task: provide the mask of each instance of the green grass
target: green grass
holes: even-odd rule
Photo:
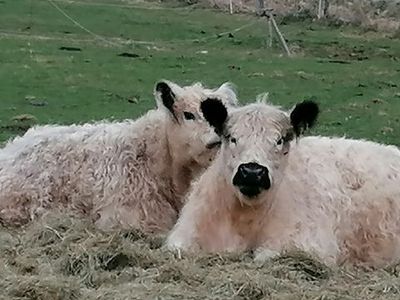
[[[400,123],[400,41],[374,33],[366,33],[354,28],[337,28],[307,23],[280,24],[280,28],[297,54],[292,58],[285,57],[277,44],[272,50],[266,47],[267,26],[265,21],[244,15],[229,15],[221,12],[183,7],[172,9],[176,3],[163,7],[156,3],[138,3],[131,7],[117,5],[128,2],[114,0],[93,2],[88,0],[74,3],[55,2],[66,12],[85,27],[109,42],[98,39],[79,28],[59,12],[47,0],[0,0],[0,142],[22,132],[20,124],[11,118],[23,114],[31,114],[41,123],[71,124],[103,119],[135,118],[154,106],[152,91],[155,81],[164,78],[183,84],[200,81],[212,88],[227,80],[238,85],[239,96],[242,102],[252,101],[261,92],[270,91],[271,100],[288,108],[297,101],[313,97],[321,104],[322,112],[319,124],[313,134],[342,135],[399,145]],[[234,37],[214,37],[219,33],[232,30],[251,23],[252,25],[234,33]],[[137,59],[118,56],[122,51],[137,54]],[[59,50],[63,47],[79,47],[79,52]],[[35,106],[29,96],[35,97],[34,101],[47,105]],[[340,60],[348,63],[333,63],[329,60]],[[204,49],[209,53],[200,54]]]

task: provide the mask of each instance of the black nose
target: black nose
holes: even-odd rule
[[[267,190],[270,188],[271,184],[269,177],[269,172],[267,168],[256,163],[246,163],[239,166],[238,170],[233,179],[233,185],[237,186],[241,192],[243,194],[248,197],[254,197],[261,193],[262,190]]]

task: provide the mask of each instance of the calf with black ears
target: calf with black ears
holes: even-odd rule
[[[212,252],[255,250],[257,260],[269,259],[285,250],[295,248],[313,253],[327,264],[338,264],[348,262],[353,264],[364,263],[374,266],[390,263],[400,257],[400,175],[400,151],[395,147],[364,141],[314,136],[302,137],[303,132],[314,125],[319,113],[318,105],[311,101],[301,102],[288,112],[267,103],[255,103],[228,111],[223,103],[216,99],[209,99],[201,104],[201,109],[206,119],[222,139],[221,149],[214,162],[195,184],[188,196],[179,219],[166,241],[170,249],[197,250]]]

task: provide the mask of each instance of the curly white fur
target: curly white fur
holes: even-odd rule
[[[213,130],[204,119],[199,109],[200,102],[208,97],[218,98],[228,105],[236,105],[236,94],[228,83],[215,90],[206,89],[199,83],[184,88],[168,81],[162,81],[171,89],[174,100],[173,107],[168,109],[164,106],[162,93],[154,90],[159,109],[151,110],[136,121],[110,122],[105,121],[90,124],[66,126],[48,125],[31,128],[26,134],[11,141],[0,151],[0,223],[13,226],[24,224],[39,216],[46,210],[53,207],[62,206],[91,217],[100,228],[109,229],[116,226],[126,228],[138,228],[150,232],[169,230],[175,222],[182,204],[181,196],[186,192],[192,179],[203,171],[214,157],[218,148],[207,149],[206,145],[218,139]],[[196,119],[185,120],[184,113],[191,112]]]
[[[226,134],[237,139],[234,145],[228,138],[224,141],[220,152],[213,163],[195,183],[176,225],[168,237],[167,243],[170,248],[210,251],[234,251],[254,249],[258,260],[267,259],[286,249],[295,247],[315,254],[328,264],[340,264],[346,262],[353,264],[384,265],[400,259],[400,152],[398,148],[367,141],[324,137],[306,137],[290,142],[289,154],[282,153],[282,144],[277,142],[290,128],[290,121],[287,113],[271,105],[259,103],[235,109],[231,112],[225,126]],[[239,163],[256,162],[270,169],[272,187],[254,199],[245,199],[231,182]]]

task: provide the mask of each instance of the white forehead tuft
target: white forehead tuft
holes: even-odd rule
[[[236,97],[237,95],[237,86],[230,82],[225,82],[218,88],[214,89],[214,92],[218,92],[230,94]]]
[[[183,89],[186,91],[189,91],[194,92],[201,93],[205,91],[205,89],[201,83],[200,82],[196,82],[190,85],[184,86],[183,85]]]
[[[262,93],[258,95],[257,94],[256,101],[257,103],[270,104],[269,101],[270,100],[269,97],[269,92],[264,92],[266,93]]]
[[[274,115],[288,114],[283,110],[282,110],[280,106],[275,105],[267,103],[259,102],[255,102],[245,105],[246,106],[236,107],[236,108],[232,110],[232,114],[245,115],[243,114],[250,115],[248,114],[263,115]]]
[[[290,126],[289,115],[279,107],[270,104],[260,103],[254,103],[241,107],[233,108],[230,113],[228,124],[229,128],[235,131],[236,130],[244,128],[251,128],[251,130],[278,129]]]
[[[187,88],[190,89],[198,90],[202,90],[204,91],[205,89],[202,83],[200,82],[196,82],[191,85],[185,87]]]

